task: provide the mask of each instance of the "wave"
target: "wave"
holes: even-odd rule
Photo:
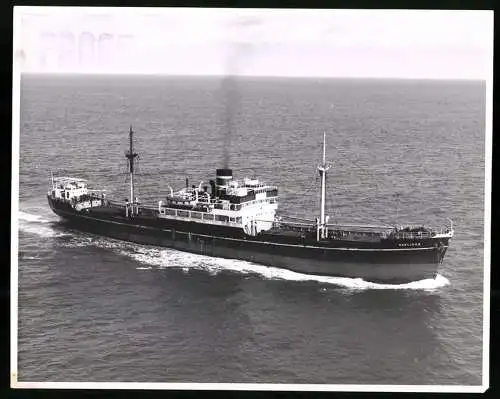
[[[376,289],[381,290],[434,290],[449,285],[449,280],[440,274],[434,279],[428,279],[402,284],[383,284],[366,281],[360,278],[351,278],[311,275],[275,267],[270,267],[244,261],[230,259],[214,258],[171,250],[163,250],[153,249],[131,253],[121,250],[122,254],[130,257],[144,264],[155,266],[159,269],[181,267],[185,273],[187,269],[194,269],[203,270],[213,275],[223,271],[230,271],[242,274],[257,274],[264,278],[272,280],[284,280],[301,282],[314,282],[338,286],[345,288],[356,290]]]
[[[27,212],[21,211],[18,212],[18,217],[19,221],[23,221],[37,223],[51,223],[51,220],[49,220],[39,215],[35,215]]]
[[[68,236],[71,234],[61,232],[49,225],[55,221],[43,217],[43,216],[30,213],[23,211],[18,211],[18,227],[20,231],[31,234],[37,235],[44,238],[50,238]]]
[[[443,276],[439,275],[434,279],[428,279],[402,284],[383,284],[366,281],[362,279],[313,275],[300,273],[280,268],[261,265],[246,261],[211,257],[166,248],[148,247],[116,240],[94,236],[82,236],[77,239],[67,243],[69,247],[94,246],[111,250],[118,254],[132,259],[144,265],[136,267],[137,270],[167,269],[171,268],[180,269],[183,273],[187,274],[192,270],[204,271],[212,275],[216,275],[221,272],[229,271],[245,275],[258,275],[263,278],[273,280],[284,280],[300,282],[314,282],[342,287],[351,290],[364,290],[368,289],[377,290],[435,290],[449,285],[449,280]]]
[[[37,226],[23,225],[19,224],[19,230],[24,232],[27,233],[37,235],[44,238],[66,237],[70,235],[67,233],[59,232],[56,230],[52,228],[43,226]]]
[[[40,258],[36,256],[30,256],[20,255],[20,258],[24,260],[39,260]]]

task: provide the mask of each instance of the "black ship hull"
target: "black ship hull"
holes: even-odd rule
[[[248,261],[268,266],[282,268],[301,273],[326,276],[357,278],[377,283],[400,284],[436,277],[439,264],[441,263],[448,245],[447,239],[439,246],[430,239],[410,242],[359,243],[343,241],[321,245],[321,243],[288,241],[283,237],[262,234],[256,237],[246,235],[241,228],[211,225],[199,223],[137,215],[128,219],[118,208],[114,213],[105,207],[90,210],[86,212],[76,211],[66,204],[52,200],[49,196],[49,205],[56,214],[62,217],[65,223],[71,228],[133,243],[166,247],[203,255]]]

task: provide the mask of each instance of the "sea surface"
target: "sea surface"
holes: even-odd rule
[[[21,84],[21,127],[20,131],[18,369],[19,381],[159,382],[480,385],[482,375],[485,83],[470,81],[416,81],[394,80],[242,78],[235,83],[238,95],[231,107],[233,130],[228,137],[224,87],[216,77],[168,77],[24,75]],[[425,223],[439,227],[452,217],[456,233],[437,278],[398,286],[380,285],[361,280],[309,276],[246,262],[198,256],[167,249],[131,244],[65,229],[49,209],[46,199],[50,173],[88,178],[94,187],[107,188],[109,197],[121,200],[127,197],[126,150],[130,124],[136,132],[137,149],[140,154],[136,190],[141,201],[154,204],[173,188],[183,188],[187,176],[194,185],[215,177],[215,169],[222,166],[225,147],[236,178],[255,176],[280,187],[280,209],[290,214],[311,217],[318,215],[319,184],[316,173],[324,131],[327,138],[327,158],[334,164],[328,176],[327,211],[332,221]]]

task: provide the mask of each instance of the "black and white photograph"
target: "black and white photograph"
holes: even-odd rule
[[[301,9],[14,7],[12,218],[12,319],[11,386],[18,388],[115,388],[227,390],[483,392],[488,388],[493,42],[493,11]]]

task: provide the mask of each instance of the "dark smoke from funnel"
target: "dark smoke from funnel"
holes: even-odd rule
[[[232,74],[225,77],[222,82],[222,93],[224,100],[224,108],[223,135],[223,164],[224,168],[229,168],[231,147],[231,141],[236,129],[235,119],[239,110],[239,105],[240,101],[237,84],[235,80],[237,78]]]
[[[221,94],[224,105],[224,118],[222,126],[223,142],[223,164],[224,168],[229,168],[231,149],[231,143],[236,131],[236,124],[235,120],[240,110],[241,101],[240,94],[237,83],[237,75],[239,71],[239,66],[243,62],[248,62],[246,55],[250,54],[253,46],[248,42],[234,42],[230,44],[227,65],[226,76],[223,78],[221,86]],[[236,23],[235,27],[239,29],[248,25],[248,21],[243,20]]]

